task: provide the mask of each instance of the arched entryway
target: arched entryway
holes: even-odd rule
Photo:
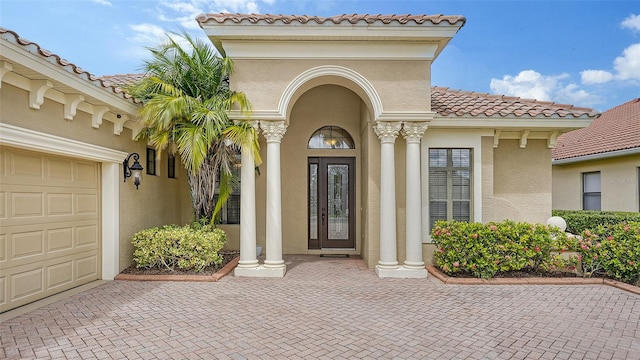
[[[361,219],[360,206],[363,196],[360,180],[362,176],[363,146],[362,131],[366,131],[370,110],[359,95],[344,86],[331,83],[324,83],[307,89],[297,97],[289,113],[289,125],[282,141],[282,152],[288,158],[282,165],[282,187],[299,195],[283,197],[283,254],[339,254],[361,255]],[[325,82],[336,78],[324,78]],[[328,146],[318,146],[324,142]],[[338,141],[343,143],[336,147]]]

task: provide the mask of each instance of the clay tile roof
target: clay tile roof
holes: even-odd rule
[[[86,71],[74,64],[49,51],[44,49],[36,43],[20,37],[16,32],[0,27],[0,38],[10,42],[21,46],[26,51],[40,56],[49,62],[59,66],[61,68],[99,87],[101,87],[131,101],[136,102],[131,95],[125,92],[120,88],[106,83],[98,77]]]
[[[101,79],[106,86],[111,86],[120,88],[124,88],[126,86],[137,82],[145,77],[147,75],[139,73],[140,74],[126,74],[106,75],[99,78]]]
[[[596,117],[599,113],[593,109],[545,101],[540,101],[509,96],[454,90],[444,87],[433,87],[431,95],[432,109],[441,116],[484,116],[488,117],[495,116],[537,117],[582,118]]]
[[[602,113],[602,115],[591,123],[588,127],[569,132],[559,137],[555,146],[552,152],[553,159],[557,160],[622,150],[636,148],[640,148],[640,98],[636,98]]]
[[[465,17],[456,15],[446,16],[441,14],[433,15],[413,15],[409,14],[401,15],[392,14],[388,15],[376,14],[378,15],[364,14],[345,14],[327,17],[299,15],[266,14],[215,13],[211,14],[201,14],[195,18],[201,24],[213,21],[221,24],[227,22],[239,23],[246,22],[254,24],[262,22],[269,24],[279,23],[286,24],[298,23],[303,24],[314,22],[318,24],[331,23],[338,24],[345,23],[356,24],[361,22],[369,24],[379,23],[388,24],[395,22],[403,25],[412,23],[417,25],[430,24],[436,25],[441,23],[446,22],[452,25],[460,22],[465,23]]]

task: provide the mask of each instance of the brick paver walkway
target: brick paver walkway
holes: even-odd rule
[[[213,359],[279,359],[286,358],[337,359],[341,358],[450,359],[640,359],[640,296],[604,285],[557,286],[551,285],[517,285],[467,286],[445,285],[432,277],[425,279],[380,279],[359,260],[297,256],[285,257],[289,270],[283,279],[224,278],[216,283],[145,282],[113,281],[4,322],[0,324],[1,349],[0,358]]]

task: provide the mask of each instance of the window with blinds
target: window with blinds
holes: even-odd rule
[[[586,173],[583,173],[583,210],[601,210],[601,176],[600,172],[590,172]]]
[[[431,229],[436,221],[441,220],[471,221],[471,204],[472,170],[471,166],[472,162],[472,153],[471,149],[442,149],[436,148],[429,150],[429,218]]]

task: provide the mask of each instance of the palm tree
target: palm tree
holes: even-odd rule
[[[257,132],[246,122],[231,122],[227,113],[234,105],[246,114],[250,112],[250,104],[244,93],[229,90],[229,77],[233,70],[232,59],[221,57],[206,43],[183,32],[184,46],[172,38],[157,48],[149,48],[152,56],[144,65],[145,77],[128,88],[129,92],[143,103],[140,114],[144,127],[136,139],[146,141],[157,149],[179,154],[181,160],[187,171],[195,219],[209,219],[213,221],[232,190],[232,168],[236,161],[236,155],[241,148],[244,156],[254,156],[257,165],[260,161]],[[219,173],[219,200],[214,205],[215,183]]]

